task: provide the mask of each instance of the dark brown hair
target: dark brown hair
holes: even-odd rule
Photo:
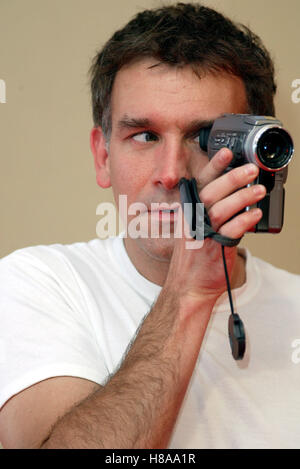
[[[261,42],[260,38],[243,25],[234,23],[229,19],[212,9],[198,4],[188,4],[178,3],[174,5],[151,10],[146,10],[138,14],[123,28],[115,33],[94,58],[90,71],[94,126],[102,126],[105,135],[109,135],[111,128],[110,101],[114,81],[116,74],[124,65],[146,57],[152,57],[161,62],[174,66],[191,65],[196,72],[200,71],[217,73],[223,70],[241,78],[245,85],[250,113],[262,115],[275,115],[273,99],[276,91],[276,85],[274,81],[274,66],[269,54]]]

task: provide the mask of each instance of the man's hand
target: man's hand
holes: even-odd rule
[[[246,212],[240,213],[246,206],[251,206],[263,198],[266,194],[266,188],[261,185],[246,186],[254,181],[258,175],[259,169],[253,164],[247,164],[234,169],[224,174],[224,171],[228,166],[233,156],[231,151],[227,149],[221,149],[203,170],[198,179],[199,195],[207,210],[214,230],[223,235],[235,239],[241,237],[260,220],[262,213],[260,209],[252,209]],[[206,239],[202,248],[197,250],[191,249],[186,249],[186,238],[176,239],[174,249],[165,287],[178,294],[187,301],[193,300],[196,305],[198,297],[201,302],[204,296],[209,302],[214,303],[217,299],[226,289],[224,269],[221,252],[221,245],[210,239]],[[225,248],[225,252],[228,270],[231,277],[238,250],[234,248]]]

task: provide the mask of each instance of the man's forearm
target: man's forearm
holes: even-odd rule
[[[120,368],[105,386],[74,407],[57,422],[42,448],[162,448],[167,447],[182,401],[192,374],[213,305],[204,300],[190,303],[176,299],[176,295],[166,295],[163,290],[154,307],[145,320],[134,342]]]

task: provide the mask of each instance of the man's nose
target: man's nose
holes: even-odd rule
[[[154,173],[154,183],[162,188],[169,191],[176,188],[179,182],[182,177],[188,177],[188,162],[186,152],[182,145],[176,144],[171,144],[169,145],[164,145],[160,152],[157,156],[156,167]]]

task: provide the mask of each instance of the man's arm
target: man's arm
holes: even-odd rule
[[[163,292],[146,320],[120,369],[102,389],[98,390],[74,408],[60,420],[42,446],[44,448],[165,448],[168,444],[171,433],[195,364],[213,304],[200,300],[190,308],[180,304],[175,296]],[[201,320],[195,319],[195,308],[201,316]]]
[[[86,379],[68,376],[61,376],[44,380],[31,386],[9,399],[1,409],[0,414],[0,441],[5,449],[20,449],[39,448],[55,423],[59,417],[65,415],[76,403],[80,402],[89,395],[99,389],[100,385]]]
[[[166,446],[188,381],[188,375],[193,369],[192,362],[188,371],[183,364],[183,368],[187,373],[186,378],[180,375],[181,367],[178,358],[181,354],[178,344],[184,345],[180,336],[189,334],[189,327],[180,329],[176,333],[175,326],[178,305],[169,303],[162,294],[155,306],[144,322],[143,326],[120,369],[104,388],[88,380],[72,377],[57,377],[45,380],[30,387],[11,398],[0,411],[0,440],[5,448],[105,448],[162,447]],[[181,359],[190,362],[188,345]]]

